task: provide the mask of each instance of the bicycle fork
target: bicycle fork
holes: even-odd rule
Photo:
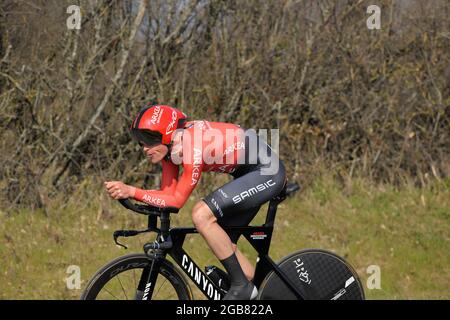
[[[161,260],[165,258],[166,250],[171,249],[173,245],[169,235],[167,240],[161,237],[162,242],[156,241],[152,243],[148,243],[144,245],[144,251],[147,256],[151,257],[152,262],[150,266],[145,268],[144,269],[141,275],[136,293],[135,300],[151,300],[159,272],[161,264]]]
[[[167,251],[171,249],[173,245],[169,232],[170,224],[170,215],[162,213],[160,218],[161,222],[161,229],[156,241],[144,245],[144,251],[148,257],[152,256],[152,262],[150,267],[144,268],[140,279],[135,298],[137,300],[151,300],[159,272],[162,259],[165,259]]]
[[[135,300],[151,300],[157,277],[159,271],[159,267],[160,263],[158,258],[152,260],[151,266],[144,268],[144,269],[141,275],[136,293]]]

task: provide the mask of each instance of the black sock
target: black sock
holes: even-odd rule
[[[247,284],[249,282],[242,269],[234,252],[231,256],[225,259],[219,261],[222,263],[230,277],[231,282],[230,280],[232,286],[239,286]]]

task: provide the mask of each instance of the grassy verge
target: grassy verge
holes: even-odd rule
[[[378,265],[381,270],[381,289],[365,290],[368,299],[450,299],[450,182],[438,183],[422,189],[407,186],[399,189],[388,186],[375,186],[360,180],[355,180],[343,188],[331,179],[322,178],[301,193],[280,205],[271,250],[272,257],[277,260],[295,250],[306,248],[322,248],[331,250],[345,257],[356,269],[365,286],[368,277],[367,268],[371,265]],[[66,286],[67,268],[71,265],[80,266],[83,289],[92,274],[106,262],[122,254],[141,251],[142,244],[149,239],[145,236],[125,240],[130,249],[126,251],[113,244],[112,231],[122,228],[145,228],[145,218],[126,212],[118,204],[106,199],[102,191],[92,192],[92,187],[85,187],[68,201],[57,200],[45,211],[12,213],[0,212],[0,267],[1,299],[78,299],[82,290],[68,290]],[[212,264],[220,265],[199,235],[187,238],[186,249],[201,265]],[[172,222],[174,226],[191,225],[190,211],[195,199],[191,199],[188,204]],[[255,262],[256,256],[250,245],[243,240],[240,244],[242,250]],[[262,211],[252,224],[261,223],[265,217]],[[194,291],[197,299],[202,297]],[[91,194],[99,194],[98,198]]]

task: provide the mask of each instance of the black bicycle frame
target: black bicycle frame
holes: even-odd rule
[[[167,241],[172,242],[172,247],[155,256],[154,261],[150,270],[144,270],[139,286],[139,290],[144,292],[144,300],[151,299],[157,275],[159,271],[160,259],[165,259],[166,254],[169,254],[179,266],[189,277],[209,300],[220,300],[222,297],[222,292],[208,277],[187,253],[183,248],[183,245],[187,234],[194,234],[199,232],[194,228],[171,228],[163,241]],[[259,288],[263,280],[270,271],[274,271],[277,275],[295,295],[299,299],[304,299],[305,295],[301,287],[296,286],[269,256],[269,251],[273,230],[273,225],[278,205],[284,198],[270,200],[265,224],[261,226],[229,227],[223,227],[227,233],[234,233],[243,235],[258,253],[258,259],[256,265],[253,283]]]

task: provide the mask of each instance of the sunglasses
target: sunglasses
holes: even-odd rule
[[[145,146],[149,147],[157,145],[162,143],[162,136],[163,135],[158,132],[148,130],[136,129],[131,129],[131,132],[132,138],[138,142],[140,146]]]

